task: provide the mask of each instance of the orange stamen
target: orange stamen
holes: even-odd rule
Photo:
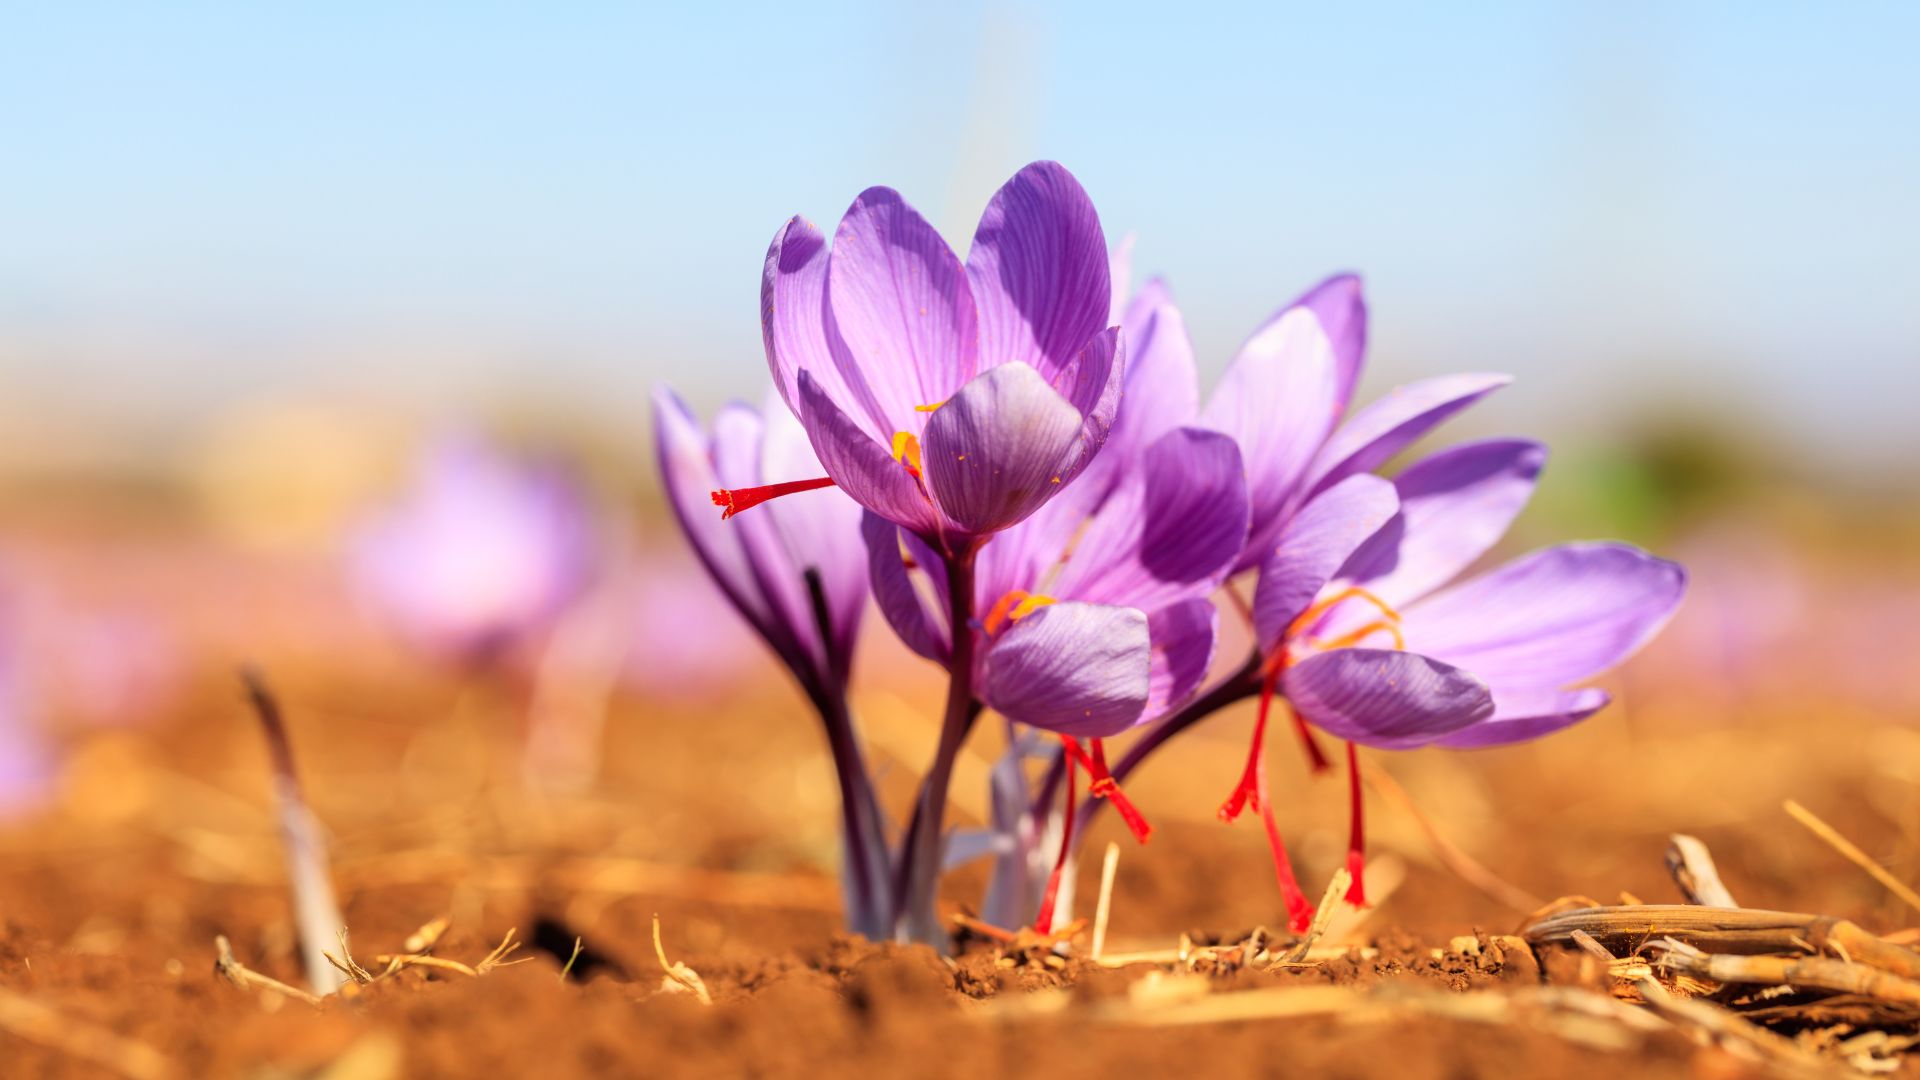
[[[1066,762],[1065,808],[1060,849],[1041,901],[1034,925],[1035,932],[1045,935],[1051,932],[1058,895],[1070,851],[1076,807],[1076,770],[1074,757],[1069,755]]]
[[[1401,620],[1400,614],[1377,595],[1366,589],[1355,586],[1350,586],[1333,595],[1316,602],[1290,624],[1286,636],[1293,636],[1309,628],[1318,618],[1337,605],[1351,599],[1358,599],[1368,603],[1378,609],[1386,620],[1396,623]]]
[[[1366,907],[1364,880],[1364,852],[1365,842],[1362,787],[1356,745],[1350,740],[1347,744],[1347,762],[1350,779],[1350,812],[1351,816],[1350,837],[1347,865],[1352,881],[1346,895],[1347,902],[1356,907]]]
[[[716,490],[711,492],[713,504],[723,508],[722,520],[726,520],[743,511],[778,497],[805,491],[836,486],[832,478],[823,477],[812,480],[794,481],[749,488]]]
[[[1352,646],[1377,632],[1386,632],[1391,636],[1396,649],[1404,651],[1406,647],[1404,635],[1397,624],[1384,620],[1379,620],[1328,641],[1315,643],[1323,651]]]
[[[1029,593],[1023,590],[1012,590],[998,599],[982,621],[982,626],[988,635],[996,634],[1009,623],[1018,621],[1042,607],[1056,603],[1055,599],[1047,596]]]
[[[916,479],[921,478],[921,453],[919,441],[916,436],[904,431],[894,432],[892,440],[892,456],[898,462]]]
[[[1108,799],[1139,843],[1147,843],[1153,829],[1133,803],[1127,798],[1108,768],[1104,748],[1104,739],[1090,738],[1091,756],[1079,746],[1077,739],[1061,734],[1061,739],[1070,760],[1087,769],[1090,777],[1089,797]]]

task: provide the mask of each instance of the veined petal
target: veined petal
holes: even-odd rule
[[[1276,543],[1265,555],[1254,599],[1255,626],[1262,652],[1270,654],[1280,645],[1289,626],[1302,615],[1352,555],[1394,517],[1398,504],[1392,483],[1373,475],[1353,476],[1315,498],[1289,518]]]
[[[979,311],[980,354],[984,365],[1018,362],[1030,365],[1058,387],[1058,377],[1095,333],[1108,326],[1111,297],[1109,253],[1095,207],[1077,180],[1060,164],[1042,160],[1020,170],[992,197],[979,222],[967,260],[967,273]]]
[[[1367,313],[1360,277],[1354,274],[1344,273],[1326,279],[1295,301],[1294,306],[1305,308],[1314,313],[1330,343],[1335,360],[1335,401],[1342,412],[1350,401],[1361,372],[1367,337]]]
[[[826,301],[828,257],[826,236],[811,222],[798,215],[782,226],[769,246],[762,272],[761,299],[763,342],[775,386],[787,408],[797,416],[801,410],[798,382],[799,370],[809,370],[827,393],[876,439],[890,439],[892,429],[880,430],[874,420],[871,398],[850,388],[842,373],[853,365]]]
[[[1149,699],[1142,719],[1149,722],[1185,704],[1204,684],[1215,654],[1219,619],[1218,609],[1207,599],[1194,598],[1177,602],[1152,613],[1148,619],[1152,653],[1149,680]]]
[[[774,518],[764,511],[751,517],[723,520],[723,525],[735,529],[761,594],[766,598],[773,618],[802,648],[816,674],[828,673],[828,656],[802,571],[783,542]],[[796,478],[788,473],[769,477],[762,470],[765,422],[751,407],[736,402],[723,407],[714,418],[712,452],[715,475],[721,488],[752,487],[771,481]],[[807,492],[789,497],[797,501],[819,493]]]
[[[1542,444],[1528,440],[1500,439],[1463,444],[1432,455],[1407,468],[1394,481],[1401,509],[1395,526],[1381,531],[1350,560],[1345,576],[1395,606],[1403,606],[1446,584],[1492,548],[1529,500],[1548,453]]]
[[[1202,423],[1236,438],[1246,460],[1254,526],[1241,567],[1258,565],[1283,522],[1283,513],[1309,464],[1338,419],[1340,375],[1332,346],[1316,315],[1308,308],[1288,307],[1266,323],[1244,343],[1201,414]]]
[[[1454,749],[1479,748],[1530,740],[1569,727],[1603,709],[1611,700],[1605,691],[1592,687],[1573,690],[1532,690],[1516,691],[1495,687],[1495,712],[1488,719],[1442,736],[1433,744]]]
[[[907,528],[928,536],[939,532],[938,515],[910,473],[845,414],[824,391],[808,369],[800,371],[801,418],[814,449],[828,476],[856,502]]]
[[[1238,444],[1226,435],[1197,428],[1181,428],[1167,434],[1147,451],[1141,468],[1126,479],[1093,519],[1054,587],[1054,596],[1133,606],[1149,612],[1186,597],[1210,595],[1225,577],[1241,549],[1248,524],[1248,503]]]
[[[982,696],[988,705],[1009,719],[1073,736],[1110,736],[1126,729],[1140,720],[1150,695],[1151,641],[1147,616],[1136,609],[1065,601],[1039,609],[1014,623],[991,644],[986,654],[982,678]]]
[[[868,561],[872,591],[885,619],[912,652],[944,664],[952,653],[946,618],[944,570],[913,534],[869,510],[862,515],[861,532]],[[924,590],[914,579],[907,562],[909,554],[930,583]]]
[[[1127,306],[1120,322],[1126,354],[1123,393],[1107,440],[1081,480],[1104,499],[1120,477],[1136,466],[1145,449],[1173,428],[1194,423],[1198,414],[1198,378],[1193,349],[1182,316],[1162,281],[1151,280]]]
[[[1281,681],[1288,700],[1308,721],[1337,738],[1388,750],[1418,746],[1489,717],[1495,707],[1487,685],[1470,672],[1415,653],[1393,650],[1350,648],[1319,653],[1289,667]]]
[[[1501,374],[1459,374],[1437,377],[1402,386],[1358,411],[1331,436],[1313,459],[1303,490],[1308,498],[1351,474],[1373,471],[1442,422],[1512,380]]]
[[[862,383],[872,399],[878,431],[889,438],[894,430],[918,434],[926,416],[915,407],[943,402],[976,374],[978,357],[977,315],[964,269],[939,233],[893,190],[878,186],[862,193],[847,211],[836,233],[827,271],[827,302],[853,364],[843,373],[857,395]]]
[[[1470,669],[1494,686],[1560,687],[1592,677],[1626,659],[1665,624],[1685,594],[1686,574],[1680,566],[1621,543],[1579,543],[1541,550],[1417,602],[1404,611],[1403,629],[1408,647]]]
[[[959,527],[978,536],[1014,525],[1038,509],[1074,474],[1084,439],[1082,414],[1027,364],[1010,363],[988,369],[947,401],[928,422],[922,452],[924,475],[940,508]]]
[[[1129,302],[1132,278],[1132,255],[1137,235],[1129,231],[1109,251],[1109,273],[1111,301],[1106,325],[1119,325],[1122,321],[1123,313]]]

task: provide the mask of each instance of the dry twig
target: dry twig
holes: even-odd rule
[[[1735,908],[1740,907],[1721,879],[1712,856],[1705,844],[1693,836],[1675,833],[1671,835],[1666,857],[1669,871],[1689,903],[1708,907]]]
[[[1783,807],[1788,814],[1843,856],[1866,872],[1916,912],[1920,912],[1920,894],[1893,875],[1825,821],[1793,799],[1784,800]]]
[[[1111,901],[1121,847],[1116,843],[1108,842],[1103,859],[1100,889],[1094,922],[1089,958],[1097,961],[1103,953],[1111,907]]]
[[[1413,818],[1422,830],[1435,854],[1447,869],[1491,898],[1515,911],[1524,913],[1538,909],[1542,903],[1537,897],[1505,881],[1483,864],[1447,840],[1395,779],[1383,769],[1369,761],[1361,759],[1362,774],[1370,786]]]
[[[664,952],[659,915],[655,914],[653,918],[653,940],[656,956],[666,974],[660,986],[661,991],[691,993],[702,1005],[712,1005],[712,999],[700,976],[689,966],[682,962],[670,962]]]
[[[234,957],[229,940],[222,934],[215,937],[216,952],[216,971],[237,987],[244,990],[264,989],[318,1006],[323,998],[247,968]]]

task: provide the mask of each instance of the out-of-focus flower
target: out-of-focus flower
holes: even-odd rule
[[[350,546],[351,573],[362,599],[418,647],[437,656],[468,662],[483,662],[543,631],[590,584],[596,548],[587,497],[573,476],[556,465],[518,462],[468,436],[439,441],[423,458],[414,485],[404,498],[364,526]]]
[[[782,500],[738,521],[723,521],[713,514],[710,493],[721,486],[753,487],[818,470],[818,462],[799,422],[775,402],[762,414],[739,403],[720,410],[709,437],[676,395],[663,387],[655,392],[654,415],[659,460],[670,504],[693,549],[730,602],[811,693],[843,694],[859,623],[868,593],[864,550],[860,547],[860,507],[840,493],[829,491]]]
[[[866,508],[948,550],[1019,523],[1072,483],[1104,443],[1119,401],[1124,364],[1120,330],[1110,326],[1109,255],[1094,206],[1073,176],[1057,163],[1039,162],[1022,169],[989,201],[964,266],[930,225],[891,188],[869,188],[856,199],[838,226],[831,248],[816,226],[797,216],[779,231],[768,252],[761,286],[765,346],[777,389],[804,425],[828,478],[714,493],[728,516],[775,496],[833,483]]]
[[[1285,861],[1271,822],[1261,751],[1269,700],[1282,693],[1301,720],[1347,741],[1356,826],[1349,857],[1355,903],[1362,903],[1358,773],[1353,744],[1398,749],[1431,744],[1456,748],[1482,747],[1534,738],[1578,722],[1604,707],[1609,697],[1600,689],[1574,687],[1625,660],[1664,625],[1684,595],[1686,576],[1680,566],[1620,543],[1579,543],[1546,549],[1456,584],[1448,584],[1496,543],[1530,496],[1546,454],[1543,446],[1525,440],[1491,440],[1452,447],[1411,466],[1392,483],[1370,476],[1349,477],[1310,501],[1286,523],[1262,568],[1253,610],[1266,673],[1252,749],[1242,780],[1220,813],[1229,819],[1251,802],[1267,815],[1278,865]],[[1307,912],[1296,887],[1287,892],[1296,920]]]
[[[35,807],[50,794],[57,773],[57,762],[32,722],[32,710],[24,687],[16,636],[4,620],[9,613],[0,599],[0,818]]]

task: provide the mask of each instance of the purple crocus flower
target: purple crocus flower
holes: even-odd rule
[[[1687,577],[1680,566],[1619,543],[1576,543],[1542,550],[1456,584],[1453,580],[1495,544],[1530,496],[1547,452],[1538,442],[1504,439],[1470,443],[1439,452],[1411,466],[1392,483],[1363,474],[1330,486],[1286,521],[1262,565],[1253,610],[1265,676],[1252,752],[1240,785],[1220,813],[1229,819],[1252,801],[1266,815],[1278,870],[1296,920],[1307,913],[1274,828],[1260,758],[1269,700],[1278,692],[1291,704],[1309,746],[1308,723],[1347,741],[1354,811],[1349,900],[1363,904],[1359,781],[1354,744],[1393,749],[1432,745],[1469,749],[1536,738],[1589,717],[1609,702],[1604,690],[1575,687],[1625,660],[1664,625],[1682,598]]]
[[[708,436],[678,397],[664,387],[654,393],[657,453],[671,507],[696,554],[731,603],[789,669],[823,720],[841,786],[847,915],[849,928],[877,939],[891,930],[891,902],[887,891],[890,863],[880,812],[860,752],[845,694],[858,627],[868,594],[865,552],[859,543],[861,507],[837,491],[821,491],[785,499],[737,522],[714,517],[710,494],[721,487],[750,488],[818,471],[819,463],[800,423],[775,399],[763,414],[738,403],[722,409]]]
[[[17,640],[13,632],[10,609],[0,605],[0,818],[37,806],[48,794],[53,785],[57,770],[57,761],[32,723],[27,691],[24,685]]]
[[[473,438],[455,437],[441,441],[424,457],[412,492],[363,528],[350,547],[351,570],[363,597],[417,646],[433,654],[466,662],[485,662],[543,630],[589,586],[595,548],[586,497],[573,478],[557,467],[514,462]]]
[[[842,218],[831,247],[815,225],[796,216],[778,232],[767,253],[762,283],[763,337],[776,388],[803,424],[828,477],[823,480],[713,493],[728,516],[773,497],[831,482],[868,509],[950,553],[1026,519],[1072,482],[1101,448],[1117,408],[1124,365],[1120,330],[1108,325],[1111,301],[1108,252],[1095,208],[1075,178],[1056,162],[1038,162],[1019,171],[988,202],[964,265],[930,225],[893,190],[879,186],[862,192]]]

